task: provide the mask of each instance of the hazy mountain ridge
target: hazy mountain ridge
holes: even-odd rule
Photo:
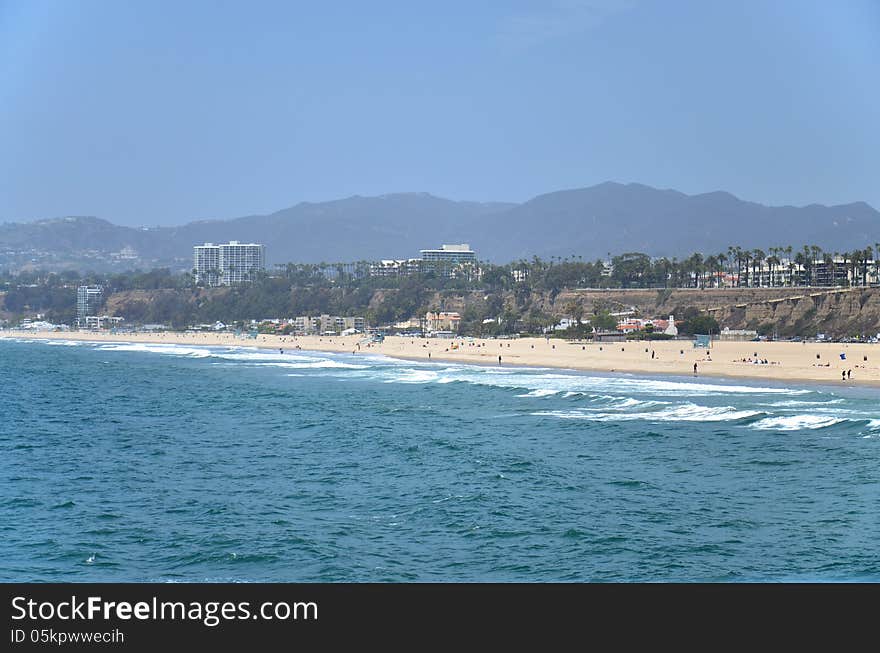
[[[400,193],[369,197],[356,196],[319,203],[304,202],[271,214],[246,216],[229,220],[202,220],[175,227],[137,228],[118,226],[96,217],[71,217],[0,225],[0,265],[40,265],[41,260],[65,261],[64,265],[98,265],[102,258],[94,252],[110,254],[128,247],[137,251],[138,259],[115,260],[117,266],[164,264],[187,268],[194,244],[232,240],[266,243],[269,263],[372,260],[418,256],[419,250],[447,243],[469,242],[482,259],[504,262],[524,257],[579,256],[589,260],[629,251],[641,251],[652,255],[685,256],[693,252],[719,252],[734,244],[749,248],[791,245],[815,244],[832,251],[863,248],[880,241],[880,213],[862,201],[833,206],[817,205],[771,207],[740,199],[722,190],[690,196],[672,189],[662,190],[643,185],[608,182],[591,187],[549,192],[521,204],[454,201],[423,193]]]

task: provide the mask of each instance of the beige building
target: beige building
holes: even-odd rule
[[[427,328],[433,331],[458,331],[459,326],[461,319],[459,312],[427,312],[425,317]]]

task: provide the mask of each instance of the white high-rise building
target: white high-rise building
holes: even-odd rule
[[[473,276],[479,276],[479,271],[476,267],[476,253],[470,248],[469,244],[443,244],[440,249],[431,249],[421,250],[422,259],[421,264],[422,272],[432,272],[443,277],[452,277],[465,276],[469,278]]]
[[[440,262],[456,264],[465,263],[476,263],[476,254],[470,247],[468,243],[451,245],[447,244],[442,245],[440,249],[431,249],[421,250],[422,260],[428,262]]]
[[[77,328],[84,328],[86,325],[86,318],[90,316],[94,316],[101,303],[103,292],[102,286],[79,286],[77,290]]]
[[[249,243],[241,243],[237,241],[230,241],[229,243],[216,245],[211,243],[194,246],[194,272],[197,283],[202,282],[209,286],[228,285],[235,285],[252,281],[256,273],[265,271],[265,246],[261,244]]]
[[[206,243],[203,245],[194,246],[194,272],[196,283],[204,283],[208,286],[215,286],[219,285],[220,273],[220,247],[211,243]]]

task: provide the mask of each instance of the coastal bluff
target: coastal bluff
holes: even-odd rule
[[[645,319],[675,315],[680,318],[695,310],[715,318],[722,329],[747,329],[784,338],[797,336],[812,337],[821,332],[831,338],[875,336],[880,330],[880,287],[828,288],[816,287],[691,289],[602,289],[564,288],[556,291],[522,290],[489,291],[427,290],[405,297],[393,288],[351,291],[340,288],[293,287],[289,291],[270,295],[242,296],[232,288],[167,288],[148,290],[127,290],[109,293],[101,311],[107,315],[123,317],[127,323],[169,323],[177,325],[254,317],[284,317],[325,312],[373,316],[376,324],[393,315],[402,320],[428,310],[455,311],[473,319],[472,324],[510,309],[523,316],[540,315],[546,323],[568,317],[577,306],[586,319],[598,310]],[[37,305],[21,307],[8,301],[4,293],[0,291],[0,320],[42,309]],[[67,297],[64,304],[72,311],[73,297]]]

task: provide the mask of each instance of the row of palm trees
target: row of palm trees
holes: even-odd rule
[[[480,286],[480,278],[485,283],[511,288],[519,281],[528,279],[531,285],[541,279],[554,286],[604,286],[617,283],[626,287],[706,287],[865,286],[877,283],[880,278],[880,241],[863,249],[840,252],[829,252],[816,245],[770,247],[767,251],[733,246],[722,252],[706,255],[697,252],[683,259],[663,257],[654,259],[645,254],[633,253],[594,262],[584,261],[582,256],[553,256],[546,260],[535,257],[501,266],[481,262],[466,278]],[[364,260],[351,263],[288,264],[277,266],[280,274],[295,282],[304,283],[330,279],[351,284],[372,276],[374,263]],[[624,259],[630,263],[626,280],[610,272],[609,265],[622,268]],[[219,271],[209,271],[206,276],[219,278]]]
[[[833,253],[815,245],[804,245],[799,250],[791,246],[770,247],[767,251],[732,246],[723,252],[707,255],[696,253],[683,259],[663,257],[651,260],[643,274],[644,285],[650,286],[702,288],[728,286],[743,287],[822,286],[868,286],[880,282],[880,242],[862,249]],[[538,264],[543,267],[581,262],[583,257],[551,257],[549,265],[536,257],[530,264],[524,261],[518,264],[521,270]],[[605,265],[600,260],[593,265]],[[611,262],[617,259],[608,254]]]
[[[806,245],[797,251],[791,246],[769,248],[767,252],[760,249],[747,250],[737,246],[728,247],[727,252],[709,256],[703,259],[698,253],[687,259],[687,271],[693,274],[694,284],[699,287],[719,285],[727,264],[728,275],[738,287],[811,286],[815,285],[844,286],[869,286],[869,275],[876,280],[880,273],[879,264],[875,252],[880,253],[880,242],[862,249],[840,252],[829,252],[816,245]]]

